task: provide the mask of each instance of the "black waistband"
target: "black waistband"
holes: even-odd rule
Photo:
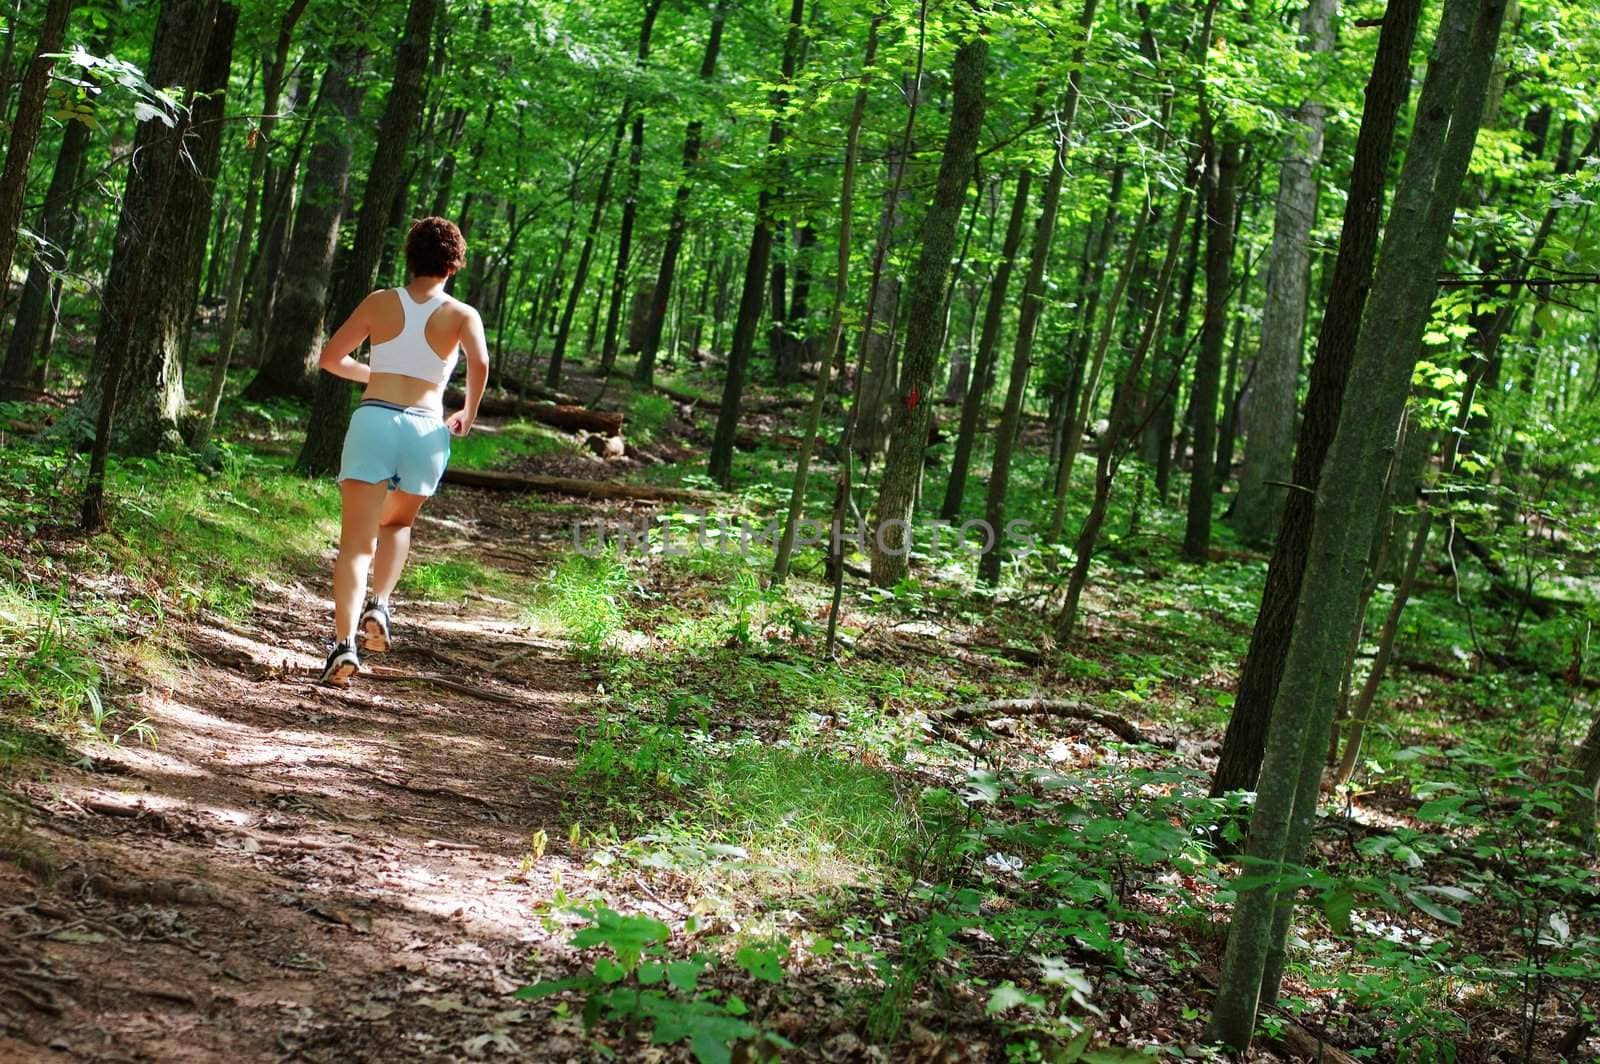
[[[404,406],[384,400],[372,398],[365,398],[360,401],[359,406],[372,406],[404,413],[440,419],[441,415],[431,409],[415,406]]]

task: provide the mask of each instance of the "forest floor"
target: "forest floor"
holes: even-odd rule
[[[68,530],[60,459],[44,448],[9,467],[15,496],[0,535],[11,570],[0,604],[7,688],[0,754],[0,1060],[193,1060],[726,1059],[727,1045],[778,1047],[800,1059],[949,1061],[1195,1058],[1226,922],[1229,867],[1200,845],[1227,808],[1204,796],[1264,559],[1227,550],[1206,570],[1178,565],[1153,531],[1113,541],[1080,639],[1057,651],[1048,642],[1049,588],[987,596],[938,575],[885,597],[848,587],[841,660],[819,659],[826,590],[812,577],[778,593],[761,587],[762,564],[716,549],[599,559],[574,549],[574,523],[684,520],[643,504],[559,500],[446,486],[424,512],[396,614],[396,646],[344,691],[314,684],[324,649],[336,497],[282,471],[294,421],[256,409],[219,472],[130,463],[115,484],[122,530],[90,541]],[[1317,846],[1333,878],[1315,882],[1282,1005],[1264,1016],[1261,1059],[1413,1059],[1497,1060],[1526,1041],[1537,1059],[1595,1059],[1585,1023],[1600,1007],[1593,971],[1593,865],[1573,867],[1552,901],[1550,878],[1495,891],[1461,871],[1458,824],[1422,816],[1412,766],[1442,762],[1433,744],[1508,696],[1505,684],[1478,685],[1445,644],[1415,650],[1396,699],[1418,712],[1384,732],[1362,784],[1324,824]],[[706,486],[683,464],[606,463],[540,429],[487,422],[461,464]],[[658,454],[698,456],[704,425],[650,403],[634,408]],[[781,496],[781,446],[726,496],[730,513],[766,514]],[[56,705],[53,725],[19,730],[15,710]],[[1507,814],[1501,856],[1534,830]]]

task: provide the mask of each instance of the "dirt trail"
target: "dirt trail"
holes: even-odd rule
[[[53,763],[12,788],[31,808],[0,822],[0,1061],[456,1060],[510,1053],[542,1059],[587,1058],[576,1025],[529,1017],[509,992],[557,966],[562,933],[546,933],[530,908],[583,873],[566,851],[563,787],[596,683],[563,645],[532,638],[509,603],[479,596],[458,605],[398,603],[395,652],[368,660],[399,671],[444,675],[487,693],[480,697],[428,683],[363,678],[345,692],[314,686],[328,610],[325,577],[310,576],[307,587],[279,587],[261,597],[250,630],[216,622],[191,630],[192,666],[138,700],[158,735],[158,747],[97,745],[95,772]],[[457,533],[486,546],[529,537],[528,517],[446,490],[418,529],[418,558],[438,560]],[[549,842],[542,857],[531,859],[532,835],[542,831]],[[523,650],[490,678],[483,666]]]

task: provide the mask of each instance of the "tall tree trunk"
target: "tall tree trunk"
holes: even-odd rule
[[[612,370],[618,350],[618,333],[622,303],[628,280],[643,154],[644,130],[643,107],[634,107],[631,120],[628,181],[618,233],[616,264],[613,268],[600,367],[602,377]],[[642,71],[647,65],[654,23],[664,0],[645,0],[636,59],[636,70]],[[625,102],[625,112],[631,103]]]
[[[1293,462],[1298,377],[1302,357],[1309,261],[1309,240],[1317,209],[1317,171],[1323,151],[1326,106],[1314,98],[1300,104],[1284,140],[1272,243],[1270,248],[1260,348],[1250,401],[1250,429],[1246,442],[1244,471],[1229,521],[1247,543],[1263,545],[1271,541],[1282,513]],[[1302,50],[1317,56],[1331,52],[1335,37],[1333,22],[1339,0],[1312,0],[1301,18]]]
[[[950,122],[943,150],[933,199],[921,223],[919,256],[910,278],[909,314],[899,391],[889,421],[889,445],[881,479],[873,531],[869,544],[872,583],[878,587],[892,587],[904,577],[908,569],[915,496],[923,464],[933,406],[931,396],[943,332],[945,289],[957,222],[970,180],[984,111],[984,90],[988,49],[986,38],[977,35],[961,42],[952,68]]]
[[[875,15],[870,22],[862,72],[847,131],[839,205],[839,220],[828,346],[823,354],[795,465],[795,474],[786,521],[775,555],[772,583],[780,586],[787,577],[803,508],[812,457],[814,453],[834,363],[841,359],[845,304],[848,296],[848,272],[851,251],[855,178],[860,136],[868,100],[868,78],[875,62],[880,27],[885,15]]]
[[[335,321],[341,321],[350,315],[372,289],[385,240],[385,233],[405,170],[404,162],[419,115],[432,28],[440,0],[411,0],[402,39],[395,53],[395,73],[378,131],[377,143],[364,189],[355,238],[347,267],[341,275],[329,305]],[[305,475],[326,475],[336,469],[351,410],[352,387],[347,380],[326,373],[318,375],[307,437],[295,464]]]
[[[245,391],[245,397],[257,400],[280,396],[311,396],[317,356],[323,334],[330,282],[341,224],[349,194],[349,181],[353,155],[353,137],[364,94],[361,73],[366,63],[365,54],[341,47],[331,53],[321,81],[321,112],[312,135],[316,138],[306,161],[300,208],[296,214],[287,255],[297,266],[287,277],[275,306],[261,367]]]
[[[1477,134],[1505,8],[1504,0],[1447,0],[1424,85],[1345,389],[1344,403],[1362,416],[1340,419],[1316,492],[1303,586],[1315,592],[1300,596],[1282,679],[1274,705],[1248,844],[1251,877],[1269,881],[1238,890],[1208,1038],[1241,1051],[1249,1049],[1259,1003],[1275,999],[1296,891],[1274,889],[1273,874],[1301,861],[1315,815],[1328,729],[1339,694],[1349,636],[1360,593],[1365,558],[1381,509],[1387,445],[1401,416],[1432,305],[1456,203]]]
[[[1107,429],[1099,442],[1093,500],[1074,544],[1074,564],[1070,573],[1064,607],[1055,624],[1056,639],[1066,641],[1074,631],[1081,597],[1097,547],[1099,534],[1108,513],[1111,491],[1122,457],[1124,441],[1132,442],[1138,387],[1143,366],[1163,320],[1162,309],[1171,287],[1194,192],[1195,172],[1200,162],[1194,159],[1173,217],[1151,305],[1145,317],[1141,335],[1116,385]],[[1145,209],[1146,221],[1156,214],[1154,205]]]
[[[1193,300],[1201,255],[1201,240],[1205,230],[1203,215],[1205,206],[1202,200],[1198,205],[1201,216],[1189,231],[1190,236],[1174,311],[1168,324],[1163,367],[1174,374],[1186,362],[1192,346],[1189,330]],[[1150,419],[1142,445],[1144,459],[1155,467],[1154,481],[1158,499],[1164,504],[1168,499],[1171,473],[1174,463],[1173,447],[1176,428],[1177,385],[1164,395],[1155,398],[1156,408]]]
[[[699,159],[704,122],[697,118],[688,123],[683,147],[682,174],[674,201],[668,233],[656,279],[644,340],[633,378],[638,385],[649,386],[653,383],[654,368],[664,329],[678,259],[683,243],[687,221],[687,208]],[[702,82],[710,83],[714,76],[721,45],[728,0],[718,0],[712,11],[712,23],[699,75]]]
[[[187,215],[185,238],[187,243],[181,262],[182,270],[170,281],[175,324],[176,346],[173,357],[179,359],[181,381],[182,355],[189,350],[199,299],[201,277],[221,162],[221,152],[235,37],[240,14],[238,6],[226,0],[219,3],[198,83],[203,96],[193,120],[198,135],[189,151],[194,177],[173,191],[184,196],[168,206]]]
[[[1370,286],[1381,223],[1385,184],[1399,112],[1408,95],[1411,75],[1410,56],[1421,11],[1421,0],[1390,0],[1378,41],[1355,149],[1337,259],[1310,373],[1310,387],[1296,445],[1292,484],[1300,486],[1288,492],[1251,640],[1212,785],[1212,795],[1255,788],[1272,707],[1286,654],[1309,541],[1314,491],[1339,419],[1345,383]]]
[[[253,135],[255,143],[238,237],[231,256],[223,315],[223,323],[212,377],[202,404],[201,418],[190,445],[202,452],[210,440],[239,329],[246,269],[267,162],[281,94],[281,86],[294,30],[309,0],[291,0],[279,22],[279,31],[273,55],[263,70],[263,116]]]
[[[1016,255],[1020,247],[1032,177],[1031,170],[1024,168],[1018,177],[999,260],[989,287],[988,297],[977,347],[971,362],[971,380],[963,400],[960,422],[944,499],[940,511],[944,519],[953,521],[960,515],[973,450],[995,375],[994,358],[1006,305],[1007,291]]]
[[[44,201],[39,232],[39,249],[32,258],[19,301],[0,379],[0,394],[4,394],[6,385],[28,385],[32,381],[40,352],[39,337],[49,303],[52,278],[67,267],[68,249],[72,246],[78,219],[76,207],[77,193],[91,131],[85,122],[73,120],[67,123]]]
[[[33,57],[23,78],[15,120],[11,124],[9,141],[3,169],[0,173],[0,306],[6,301],[29,169],[43,119],[45,101],[55,54],[60,50],[73,0],[49,0]]]
[[[1045,297],[1045,277],[1065,170],[1065,160],[1081,94],[1083,59],[1092,31],[1098,0],[1084,0],[1078,27],[1082,35],[1074,51],[1065,99],[1056,123],[1057,131],[1056,149],[1042,198],[1020,310],[1005,404],[996,433],[994,457],[986,487],[986,518],[993,544],[979,559],[979,581],[989,585],[998,584],[1003,556],[1001,544],[1005,526],[1005,497],[1008,489],[1011,458],[1020,423],[1032,360],[1032,344]]]
[[[774,192],[769,182],[763,181],[758,197],[754,225],[727,368],[719,415],[708,461],[710,477],[726,487],[731,480],[734,447],[744,383],[753,350],[755,334],[762,310],[772,242]],[[805,0],[792,0],[781,68],[781,85],[791,82],[801,46]],[[774,116],[770,124],[764,167],[776,166],[784,137],[788,92],[781,87],[772,93],[769,104]]]
[[[568,342],[578,303],[585,289],[596,241],[608,202],[611,184],[623,137],[628,125],[626,105],[617,118],[606,162],[601,173],[589,222],[568,295],[559,321],[545,380],[546,386],[553,389],[559,387]]]
[[[117,237],[113,266],[121,261],[119,300],[104,303],[102,330],[98,342],[101,380],[94,410],[95,428],[80,516],[81,527],[92,534],[105,528],[105,481],[125,364],[133,337],[134,311],[139,308],[157,244],[153,234],[163,223],[171,196],[179,180],[179,161],[193,116],[193,79],[205,50],[209,29],[216,16],[216,0],[167,0],[159,10],[149,74],[159,84],[190,83],[173,127],[168,127],[157,115],[141,123],[134,142],[143,142],[149,151],[144,169],[130,171]],[[138,225],[124,226],[130,208],[137,211]]]
[[[131,157],[149,163],[130,168],[117,225],[116,243],[103,294],[103,308],[89,380],[74,414],[80,422],[99,423],[98,412],[111,383],[108,373],[112,351],[120,345],[116,390],[123,398],[114,420],[117,448],[140,454],[182,445],[176,429],[183,405],[182,369],[175,358],[182,325],[193,305],[182,305],[187,279],[193,274],[189,228],[201,193],[200,180],[187,156],[201,145],[194,128],[208,109],[203,98],[193,104],[197,113],[181,124],[185,141],[170,153],[165,142],[179,134],[157,119],[139,123]],[[214,25],[223,18],[213,0],[164,0],[158,16],[148,75],[152,84],[197,86]],[[135,266],[146,263],[138,272],[137,300],[133,300]],[[128,337],[125,346],[118,337],[125,329]]]
[[[816,241],[815,229],[810,224],[802,224],[796,230],[795,274],[787,309],[787,319],[778,354],[777,377],[782,382],[792,382],[801,379],[801,369],[811,348],[808,321],[810,315],[811,261]]]
[[[1235,212],[1237,208],[1237,177],[1240,160],[1240,143],[1233,138],[1217,146],[1211,132],[1207,133],[1209,148],[1205,174],[1207,235],[1205,261],[1206,299],[1193,385],[1194,423],[1194,449],[1186,525],[1182,553],[1189,561],[1204,562],[1208,559],[1213,512],[1217,417],[1223,349],[1227,333]]]
[[[909,141],[890,146],[888,155],[889,185],[877,235],[866,317],[861,334],[860,399],[853,416],[855,420],[855,447],[869,462],[881,452],[885,441],[884,426],[885,396],[894,390],[893,351],[902,280],[888,260],[896,233],[900,230],[908,194],[904,186],[911,155]],[[907,113],[914,116],[922,89],[921,80],[914,79],[906,88],[912,99]]]

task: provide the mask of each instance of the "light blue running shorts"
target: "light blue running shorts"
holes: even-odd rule
[[[450,431],[444,422],[431,411],[369,399],[362,401],[352,416],[343,447],[339,481],[354,480],[370,483],[387,482],[392,489],[429,497],[435,492],[447,465],[450,451]]]

